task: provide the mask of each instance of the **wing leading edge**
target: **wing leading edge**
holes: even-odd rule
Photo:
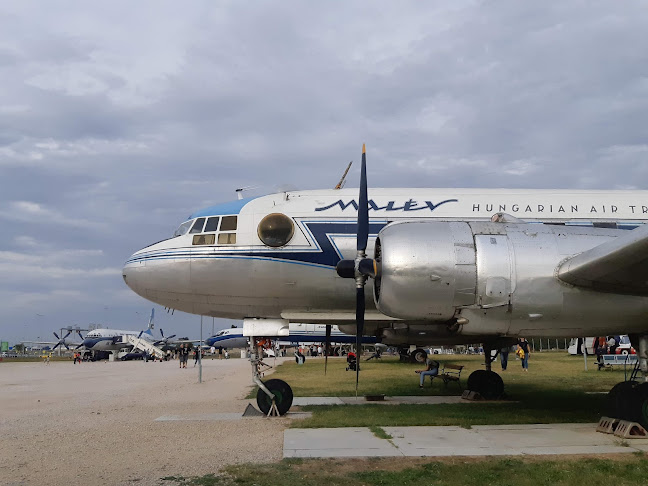
[[[630,231],[623,235],[580,254],[562,263],[558,268],[558,278],[570,284],[598,291],[622,294],[648,296],[648,224]]]

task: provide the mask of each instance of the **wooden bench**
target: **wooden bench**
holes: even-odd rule
[[[449,382],[456,382],[461,389],[460,377],[462,370],[464,366],[460,365],[448,364],[444,364],[440,375],[446,388]]]

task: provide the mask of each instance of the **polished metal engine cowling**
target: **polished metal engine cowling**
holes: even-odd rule
[[[458,307],[475,304],[477,279],[475,247],[472,231],[467,223],[459,222],[404,222],[389,225],[382,229],[376,242],[375,258],[380,269],[374,288],[374,296],[378,309],[384,314],[402,319],[421,319],[435,321],[448,321],[453,318]]]

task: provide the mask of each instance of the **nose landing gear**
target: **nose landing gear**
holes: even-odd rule
[[[267,416],[278,415],[282,416],[286,414],[292,405],[293,397],[293,393],[291,388],[287,383],[282,380],[276,379],[271,379],[264,383],[265,387],[270,391],[273,396],[272,398],[264,391],[260,387],[256,398],[259,409]]]
[[[250,360],[252,368],[253,382],[259,386],[256,399],[258,407],[265,416],[282,416],[286,414],[292,405],[293,399],[293,393],[291,387],[284,380],[272,379],[265,382],[261,381],[262,369],[269,366],[262,362],[262,352],[261,339],[250,336]]]

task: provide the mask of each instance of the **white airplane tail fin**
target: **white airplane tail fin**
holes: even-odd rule
[[[154,328],[154,308],[152,308],[152,309],[148,325],[148,333],[151,334],[151,332]]]

